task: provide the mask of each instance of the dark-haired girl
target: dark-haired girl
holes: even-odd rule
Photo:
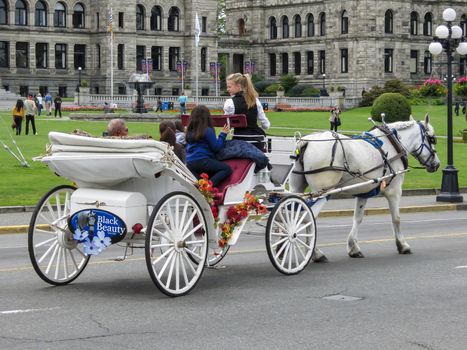
[[[25,116],[25,112],[23,100],[19,99],[18,99],[15,105],[12,110],[13,120],[15,127],[16,131],[16,135],[20,135],[21,133],[22,127],[22,123]]]
[[[187,143],[186,157],[187,165],[191,172],[199,179],[202,173],[208,174],[210,179],[216,188],[221,182],[232,174],[232,169],[225,163],[216,159],[214,155],[224,147],[226,137],[230,129],[228,125],[225,125],[217,138],[212,124],[209,109],[205,106],[199,105],[192,110],[189,124],[187,128],[187,133],[186,137]]]

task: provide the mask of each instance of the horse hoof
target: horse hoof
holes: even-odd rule
[[[328,263],[328,260],[326,256],[324,255],[323,255],[318,258],[312,258],[313,262],[318,263]]]
[[[399,254],[408,255],[408,254],[412,254],[412,252],[410,248],[406,248],[399,250]]]
[[[364,258],[364,256],[361,252],[357,252],[355,253],[349,253],[349,256],[352,258]]]

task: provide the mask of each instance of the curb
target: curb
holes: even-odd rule
[[[400,208],[400,213],[418,213],[427,212],[450,211],[467,211],[467,204],[441,204],[439,205],[411,206],[403,207]],[[341,210],[324,210],[320,212],[319,217],[344,217],[353,216],[354,209],[343,209]],[[28,232],[29,225],[17,225],[13,226],[0,226],[0,234],[23,234]],[[364,211],[365,216],[375,215],[390,214],[390,210],[387,208],[369,208]],[[42,224],[37,226],[42,229],[48,229],[48,224]]]

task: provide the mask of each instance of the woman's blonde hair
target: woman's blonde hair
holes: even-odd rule
[[[256,98],[258,97],[258,93],[256,91],[249,75],[249,74],[234,73],[227,76],[226,81],[229,82],[240,85],[241,89],[242,89],[247,106],[250,108],[254,107],[256,104]]]

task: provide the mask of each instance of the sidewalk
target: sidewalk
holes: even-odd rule
[[[467,210],[467,196],[464,192],[464,203],[446,203],[436,202],[436,194],[414,195],[407,195],[402,197],[400,209],[400,213],[408,213],[442,211],[455,210]],[[27,233],[28,225],[34,207],[20,207],[0,207],[0,234],[5,233]],[[351,198],[345,198],[341,199],[330,199],[318,216],[325,217],[352,216],[355,203],[355,199]],[[368,199],[366,208],[365,215],[372,215],[389,214],[388,204],[384,197],[379,197]]]

